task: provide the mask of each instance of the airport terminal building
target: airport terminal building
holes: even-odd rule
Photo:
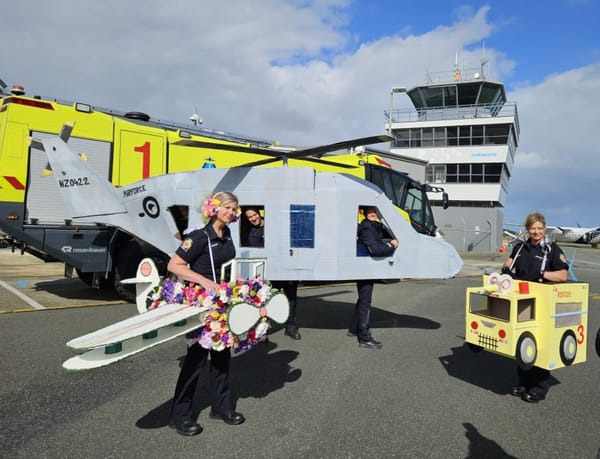
[[[443,210],[439,193],[429,195],[439,232],[460,252],[495,252],[502,244],[504,208],[519,138],[519,123],[516,103],[507,101],[503,83],[486,80],[482,69],[464,70],[428,75],[427,83],[410,89],[395,87],[390,90],[390,108],[386,112],[386,130],[393,138],[390,147],[390,153],[425,162],[424,182],[444,188],[449,196],[449,208]],[[414,108],[393,110],[393,102],[398,93],[407,93]]]

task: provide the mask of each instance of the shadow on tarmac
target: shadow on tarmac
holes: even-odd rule
[[[272,392],[282,388],[287,383],[295,382],[301,377],[302,371],[298,369],[292,369],[290,363],[298,357],[298,352],[289,350],[275,351],[277,347],[275,343],[267,341],[256,345],[253,349],[232,359],[230,365],[230,385],[236,398],[265,398]],[[148,412],[136,422],[136,427],[143,429],[152,429],[161,428],[168,425],[172,400],[172,398]],[[195,409],[194,418],[198,417],[201,411],[209,409],[211,405],[209,381],[209,363],[200,372],[196,393],[198,397],[194,402]],[[184,357],[177,359],[182,361]],[[265,378],[266,373],[269,377]]]
[[[299,327],[319,329],[347,330],[350,322],[355,305],[354,303],[333,301],[325,295],[318,296],[303,296],[298,298],[297,314]],[[394,328],[437,329],[441,327],[439,323],[426,318],[412,315],[398,314],[372,306],[370,313],[370,328]]]
[[[466,459],[477,459],[482,458],[493,459],[497,458],[508,459],[517,459],[517,458],[508,454],[494,441],[487,438],[480,434],[478,430],[470,423],[462,423],[466,430],[465,436],[469,441],[469,452]]]
[[[449,375],[465,382],[493,392],[502,395],[506,395],[510,393],[511,388],[517,384],[517,365],[515,360],[511,359],[485,351],[479,352],[473,352],[466,343],[459,347],[451,348],[452,354],[440,357],[440,362]],[[551,375],[550,387],[561,383]]]
[[[57,280],[36,282],[32,287],[34,291],[48,293],[66,299],[89,300],[123,300],[114,290],[106,290],[94,288],[86,285],[80,280],[75,278],[69,279],[62,278]]]

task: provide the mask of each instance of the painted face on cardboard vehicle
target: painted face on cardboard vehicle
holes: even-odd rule
[[[534,244],[538,244],[544,239],[545,233],[546,228],[544,224],[538,221],[536,221],[527,229],[530,237],[531,242]]]

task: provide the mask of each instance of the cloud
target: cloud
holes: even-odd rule
[[[479,67],[484,42],[489,78],[498,81],[519,78],[517,64],[506,52],[488,45],[508,22],[494,24],[489,20],[490,7],[456,9],[455,20],[422,33],[411,32],[411,26],[398,22],[398,30],[367,42],[351,29],[351,0],[238,0],[234,2],[216,2],[207,0],[139,1],[96,0],[42,2],[23,0],[6,5],[0,18],[0,57],[5,64],[1,78],[9,84],[22,83],[30,93],[84,102],[124,111],[143,111],[158,119],[185,121],[197,109],[206,127],[303,146],[383,133],[391,86],[412,86],[425,82],[426,72],[452,71],[456,50],[464,67]],[[590,191],[595,177],[594,162],[600,152],[593,135],[597,118],[590,102],[600,88],[600,67],[596,64],[548,76],[539,84],[524,83],[515,86],[508,96],[517,102],[522,132],[506,208],[507,218],[522,220],[523,212],[538,205],[552,214],[547,220],[568,224],[574,213],[591,209]],[[408,96],[394,97],[394,108],[409,107]]]
[[[397,34],[353,47],[352,34],[346,29],[348,1],[322,1],[310,2],[271,0],[259,2],[240,0],[233,5],[220,2],[178,0],[167,3],[151,0],[143,2],[91,1],[42,3],[25,0],[10,6],[13,11],[3,16],[0,37],[4,43],[13,43],[10,54],[12,78],[39,94],[82,101],[125,111],[144,111],[158,118],[186,120],[196,106],[208,127],[281,140],[285,143],[311,144],[382,132],[389,88],[400,84],[413,85],[424,80],[426,69],[452,68],[456,50],[480,42],[492,29],[485,19],[486,7],[452,25],[438,27],[424,35]],[[480,52],[466,50],[461,53],[463,60],[477,62]],[[28,27],[22,28],[6,17],[27,17]],[[9,56],[6,47],[2,52],[6,61]]]
[[[600,215],[594,212],[595,206],[593,194],[598,178],[597,162],[600,155],[600,144],[594,139],[598,121],[597,110],[592,102],[594,94],[600,93],[600,64],[592,64],[558,74],[550,75],[539,84],[520,87],[510,94],[510,98],[517,101],[521,128],[521,141],[516,158],[514,172],[510,187],[507,209],[511,209],[511,218],[517,218],[516,213],[524,215],[532,210],[539,210],[545,213],[549,224],[574,226],[579,219],[582,225],[600,225]]]

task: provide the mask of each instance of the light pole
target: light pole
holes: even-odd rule
[[[388,116],[388,136],[392,137],[393,107],[393,101],[394,93],[403,93],[407,91],[405,87],[392,87],[390,91],[390,102]],[[393,140],[390,140],[389,149],[391,153],[391,151]]]
[[[394,93],[402,93],[406,92],[406,88],[404,87],[392,87],[390,91],[390,100],[388,116],[388,135],[391,136],[392,128],[392,123],[393,99]]]

